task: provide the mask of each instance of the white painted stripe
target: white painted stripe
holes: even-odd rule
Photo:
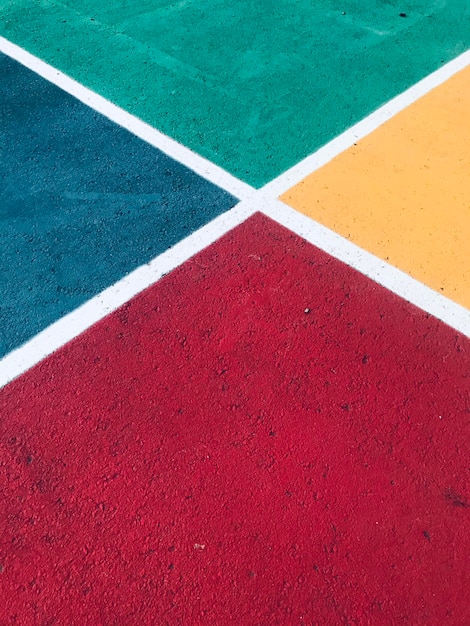
[[[30,53],[0,36],[0,51],[36,73],[127,130],[189,168],[202,177],[228,192],[240,200],[246,200],[252,196],[255,191],[251,186],[238,179],[220,167],[190,150],[146,123],[97,94]]]
[[[370,278],[374,281],[428,313],[434,316],[458,331],[470,337],[470,311],[428,287],[407,274],[372,254],[362,249],[346,239],[308,217],[296,211],[289,206],[278,200],[264,200],[262,212],[324,251]]]
[[[470,49],[440,68],[394,98],[312,154],[304,159],[263,187],[263,194],[268,197],[278,197],[312,173],[327,163],[365,137],[403,110],[470,64]]]
[[[256,211],[254,204],[248,201],[238,204],[232,209],[218,217],[145,265],[140,267],[75,310],[61,318],[20,347],[7,354],[0,362],[0,389],[73,339],[151,285],[244,221]]]

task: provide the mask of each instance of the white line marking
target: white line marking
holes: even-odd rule
[[[57,321],[0,360],[0,389],[76,337],[151,285],[240,224],[256,211],[254,204],[248,201],[240,203],[155,258],[149,263],[138,268],[116,283]]]
[[[202,177],[228,192],[240,200],[248,200],[255,191],[251,186],[245,183],[215,164],[195,153],[136,117],[99,95],[23,49],[0,36],[0,51],[28,68],[98,112],[143,140],[189,168]]]
[[[215,219],[145,265],[140,267],[72,312],[68,314],[10,353],[0,360],[0,389],[76,337],[158,280],[259,211],[326,252],[462,333],[470,337],[470,311],[450,300],[377,257],[278,200],[277,196],[351,146],[354,142],[370,133],[401,110],[470,64],[470,50],[444,66],[363,120],[291,169],[257,191],[251,187],[92,92],[20,48],[0,37],[0,50],[76,97],[215,184],[243,200],[233,208]]]
[[[377,283],[452,327],[470,338],[470,311],[435,291],[402,271],[356,245],[308,217],[296,211],[279,200],[265,201],[261,212],[334,257],[367,276]]]
[[[278,197],[308,176],[365,137],[410,105],[466,67],[470,64],[470,49],[417,83],[382,106],[371,114],[350,128],[318,150],[264,186],[262,190],[265,196]]]

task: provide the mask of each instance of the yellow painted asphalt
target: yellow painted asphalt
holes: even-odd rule
[[[466,68],[397,115],[357,144],[305,179],[282,196],[281,200],[404,271],[457,303],[470,309],[470,68]]]

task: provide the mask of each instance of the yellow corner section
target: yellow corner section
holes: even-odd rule
[[[466,68],[399,114],[367,137],[284,194],[281,199],[294,208],[318,221],[460,304],[470,309],[470,68]]]

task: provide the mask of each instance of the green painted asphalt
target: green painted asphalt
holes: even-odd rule
[[[254,186],[261,186],[433,70],[470,47],[470,3],[466,0],[370,0],[316,1],[296,0],[228,3],[217,0],[169,2],[153,0],[103,0],[99,3],[89,0],[25,0],[1,1],[1,34]]]

